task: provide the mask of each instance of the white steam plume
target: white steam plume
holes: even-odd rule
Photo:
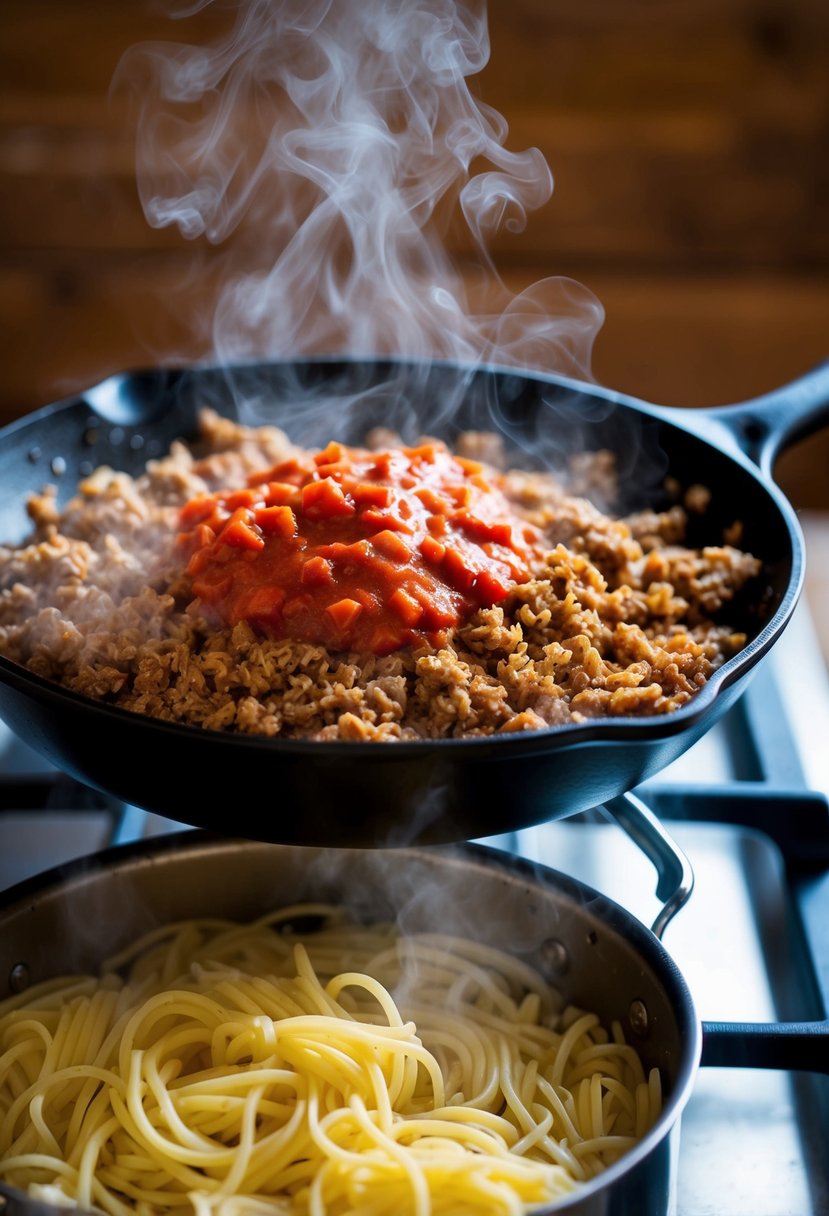
[[[234,252],[213,315],[212,353],[221,360],[320,354],[399,355],[540,368],[589,379],[592,344],[603,319],[602,307],[587,289],[567,278],[546,279],[518,297],[507,290],[488,255],[489,242],[502,227],[520,232],[528,212],[548,201],[554,183],[540,151],[507,151],[507,124],[499,114],[473,96],[466,81],[488,62],[489,42],[484,2],[458,0],[240,0],[231,7],[231,28],[209,47],[149,42],[130,49],[119,67],[115,84],[129,86],[138,103],[137,172],[141,201],[149,223],[157,227],[175,225],[186,238],[204,237],[218,245],[234,233]],[[443,230],[451,219],[463,217],[479,268],[474,287],[464,282],[444,247]],[[212,6],[214,0],[199,0],[174,12],[183,19]]]

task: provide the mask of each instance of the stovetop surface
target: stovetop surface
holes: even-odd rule
[[[688,903],[669,924],[663,941],[686,978],[701,1018],[713,1021],[825,1020],[829,1009],[829,692],[820,678],[802,680],[812,638],[809,617],[798,610],[796,622],[754,678],[746,695],[723,723],[639,793],[664,822],[693,865],[696,886]],[[702,1067],[681,1123],[676,1216],[829,1216],[829,1076],[746,1069]],[[0,727],[0,889],[59,863],[116,844],[181,829],[181,824],[128,807],[110,804],[53,771],[4,727]],[[571,875],[613,899],[649,925],[659,909],[651,864],[619,828],[591,813],[485,841]]]

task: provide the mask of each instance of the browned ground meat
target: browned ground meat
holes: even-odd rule
[[[512,470],[507,489],[517,508],[542,530],[550,547],[528,583],[515,587],[502,606],[479,610],[437,650],[425,648],[382,656],[327,652],[321,645],[259,637],[246,623],[218,632],[184,611],[188,589],[174,547],[179,507],[193,495],[243,483],[247,474],[286,458],[293,446],[276,428],[247,429],[205,410],[200,454],[179,444],[136,479],[106,468],[95,471],[60,515],[48,490],[29,505],[35,528],[28,544],[0,549],[0,652],[66,687],[136,712],[212,729],[314,739],[381,740],[458,737],[543,728],[604,715],[666,714],[687,702],[723,661],[740,649],[746,639],[721,622],[735,593],[761,570],[757,559],[726,544],[695,550],[683,546],[687,510],[702,509],[704,490],[696,486],[686,505],[618,520],[565,489],[552,475]],[[471,435],[465,450],[498,461],[497,443],[489,436]],[[592,475],[606,487],[610,470],[602,454]],[[579,487],[589,488],[592,476],[583,460],[576,469]]]

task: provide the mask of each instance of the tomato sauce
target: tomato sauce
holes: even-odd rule
[[[194,599],[192,607],[214,622],[231,626],[243,620],[271,639],[291,637],[331,648],[385,654],[404,647],[441,644],[447,632],[480,607],[500,603],[515,584],[526,579],[540,543],[538,531],[514,513],[492,470],[485,477],[483,465],[452,454],[444,445],[433,441],[417,447],[372,451],[331,443],[324,450],[291,458],[249,478],[246,487],[193,498],[181,510],[179,542],[185,551]]]

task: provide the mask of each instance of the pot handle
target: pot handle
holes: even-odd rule
[[[656,895],[664,904],[650,928],[660,941],[669,922],[688,900],[693,889],[694,875],[689,860],[650,809],[635,795],[629,792],[605,803],[602,809],[630,838],[656,867],[658,877]]]
[[[703,1040],[701,1064],[707,1066],[737,1067],[829,1073],[829,1020],[811,1022],[773,1023],[731,1023],[703,1022]]]
[[[755,462],[766,476],[771,479],[776,458],[783,449],[808,436],[829,423],[829,360],[797,379],[769,393],[740,404],[710,408],[701,411],[711,421],[728,432],[741,451]],[[683,413],[687,424],[688,410]]]
[[[823,1073],[829,1075],[829,1020],[807,1022],[740,1023],[703,1022],[702,1065],[736,1068],[755,1068]],[[606,803],[602,809],[631,839],[655,866],[658,875],[657,894],[664,904],[650,928],[660,940],[668,923],[690,897],[694,882],[693,870],[688,859],[657,818],[635,794],[627,793]]]

